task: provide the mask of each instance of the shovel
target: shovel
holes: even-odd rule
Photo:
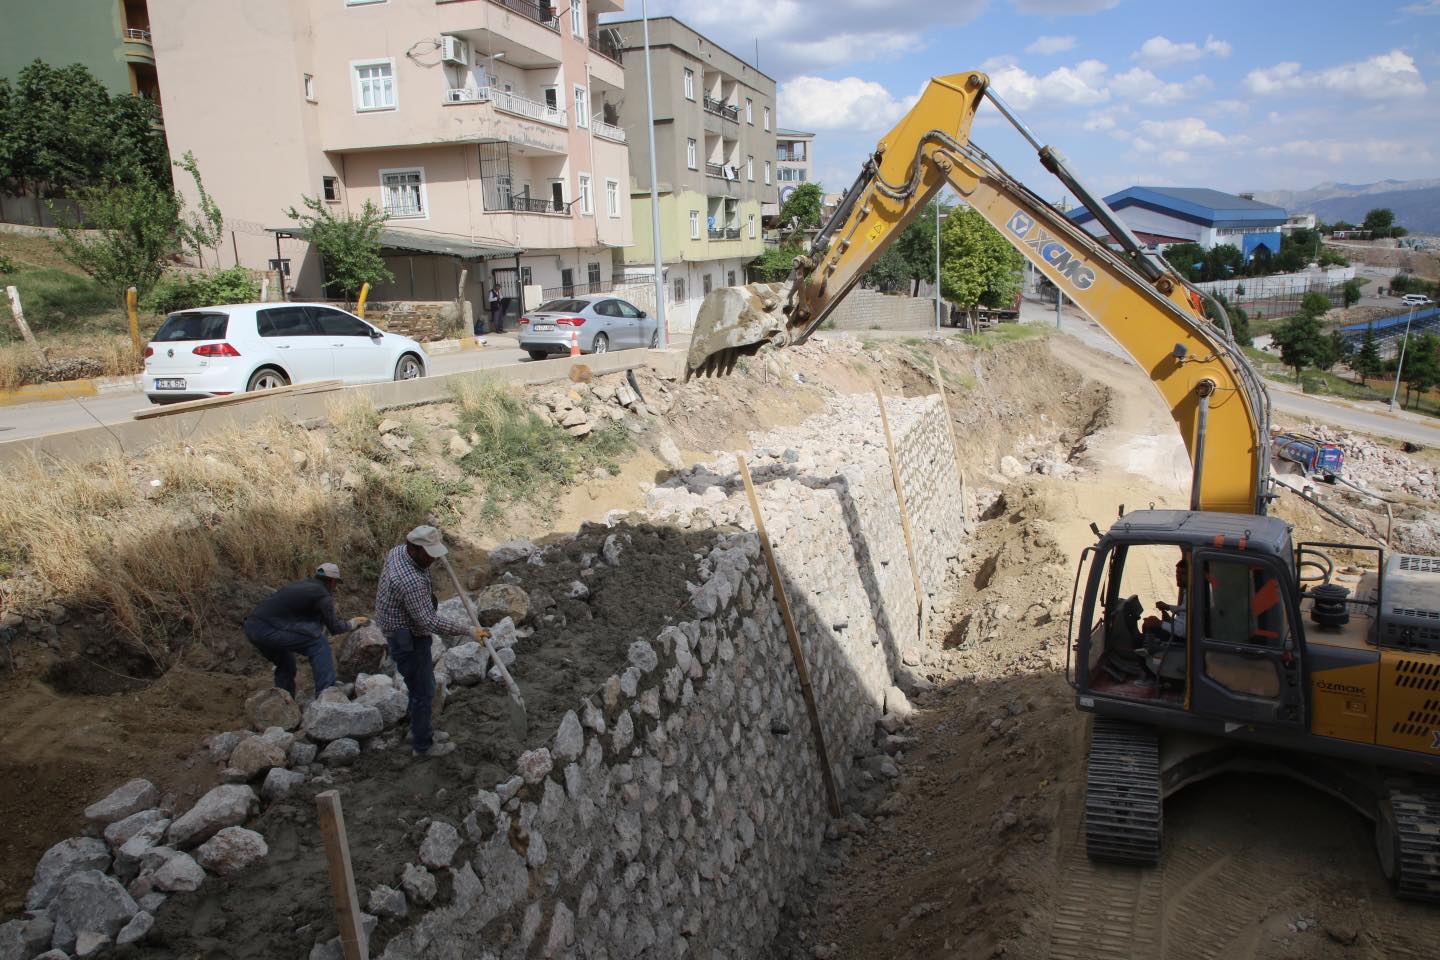
[[[507,723],[512,734],[518,739],[523,739],[528,733],[528,717],[523,697],[517,684],[504,664],[500,659],[487,634],[484,643],[492,661],[499,670],[509,693],[509,704],[507,716]],[[474,627],[481,627],[475,610],[468,592],[464,590],[448,558],[441,556],[441,560]]]

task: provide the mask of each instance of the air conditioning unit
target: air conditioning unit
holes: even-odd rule
[[[462,88],[447,89],[447,100],[450,102],[469,102],[473,97],[472,91]]]
[[[462,38],[447,35],[442,38],[442,59],[447,63],[469,66],[469,46]]]

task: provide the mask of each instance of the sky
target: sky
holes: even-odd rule
[[[815,173],[828,191],[842,191],[854,178],[863,159],[915,100],[931,76],[981,69],[989,74],[993,88],[1037,135],[1067,157],[1085,182],[1104,195],[1134,184],[1212,187],[1230,192],[1310,188],[1328,180],[1350,183],[1440,177],[1440,0],[1377,0],[1367,3],[1320,0],[1260,0],[1177,3],[1170,0],[686,0],[650,0],[650,16],[672,15],[752,63],[759,40],[759,69],[776,79],[779,125],[816,132]],[[1035,161],[1034,152],[987,102],[972,129],[972,139],[1041,196],[1059,200],[1065,189]],[[640,0],[628,0],[624,17],[640,15]]]

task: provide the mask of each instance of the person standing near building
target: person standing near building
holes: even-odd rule
[[[434,744],[432,706],[435,685],[430,635],[471,636],[482,642],[489,634],[484,628],[471,626],[468,622],[443,616],[438,611],[428,567],[448,553],[441,532],[433,526],[422,525],[407,533],[406,542],[391,549],[386,556],[377,587],[374,620],[385,635],[390,655],[408,686],[410,726],[414,754],[418,758],[444,755],[455,749],[452,742]]]
[[[491,317],[491,333],[503,333],[504,299],[499,292],[498,285],[492,283],[489,294],[489,305]]]

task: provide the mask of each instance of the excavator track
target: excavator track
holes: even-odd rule
[[[1091,860],[1156,866],[1160,859],[1163,820],[1159,736],[1153,728],[1106,718],[1095,718],[1092,726],[1085,801],[1085,837],[1087,854]]]
[[[1394,827],[1395,849],[1395,878],[1397,894],[1402,898],[1440,903],[1440,789],[1395,788],[1390,791],[1389,800]]]

